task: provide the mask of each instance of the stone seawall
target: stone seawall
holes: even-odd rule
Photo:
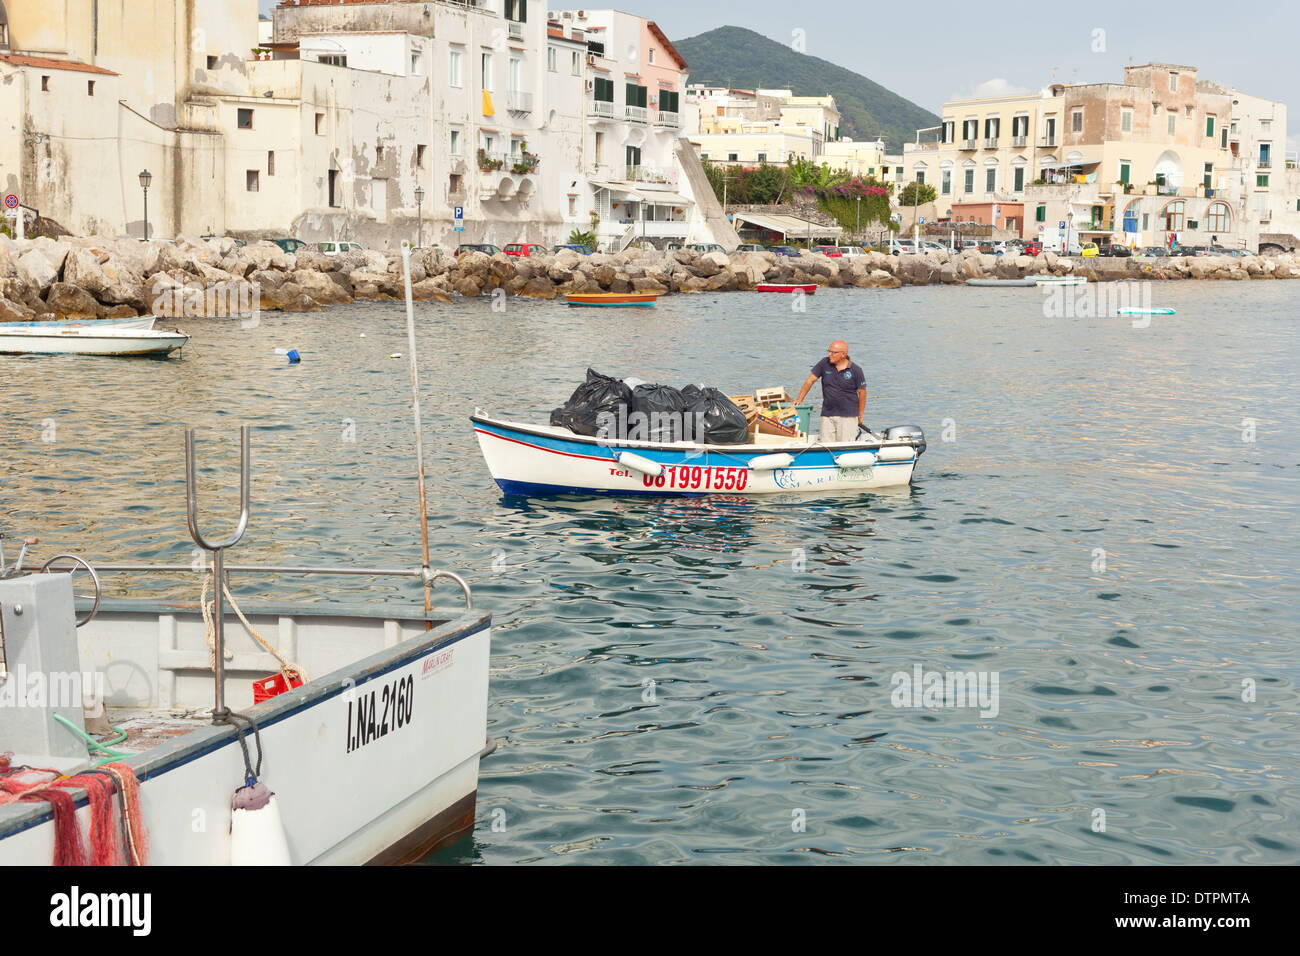
[[[125,317],[151,313],[166,316],[229,315],[255,301],[261,309],[300,311],[362,299],[397,298],[403,295],[402,257],[368,250],[334,257],[306,251],[290,256],[268,241],[239,247],[231,239],[181,239],[171,242],[66,237],[16,241],[0,236],[0,322]],[[1033,274],[1082,275],[1093,281],[1205,279],[1234,280],[1300,278],[1300,255],[1139,259],[1059,257],[1049,252],[1037,257],[1001,258],[975,253],[888,256],[876,253],[848,259],[807,254],[794,260],[765,252],[725,254],[679,250],[669,253],[631,249],[623,253],[582,256],[572,252],[522,259],[471,252],[456,260],[440,250],[424,250],[412,256],[414,297],[444,301],[496,292],[548,300],[569,292],[634,291],[689,293],[752,290],[758,282],[811,283],[826,287],[893,288],[905,285],[960,284],[971,278],[1018,278]]]

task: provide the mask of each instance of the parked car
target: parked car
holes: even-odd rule
[[[665,246],[665,252],[672,252],[684,248],[684,243],[676,241],[670,241]]]
[[[908,254],[913,254],[917,251],[911,240],[905,240],[893,239],[889,241],[888,248],[889,253],[893,255]]]
[[[1131,257],[1134,251],[1129,247],[1120,243],[1111,243],[1100,249],[1100,255],[1108,257]]]
[[[919,247],[920,251],[924,253],[941,252],[947,252],[946,247],[939,243],[931,240],[921,240]]]
[[[537,255],[543,255],[547,252],[546,248],[543,244],[535,243],[512,243],[506,245],[503,251],[507,256],[518,257],[529,257]]]
[[[839,247],[842,256],[851,258],[865,256],[866,252],[862,247],[850,245],[851,246],[843,246]]]
[[[1030,256],[1037,256],[1041,254],[1043,250],[1042,242],[1038,240],[1029,240],[1023,246],[1023,254]]]
[[[591,247],[585,244],[578,243],[557,244],[552,248],[552,252],[557,253],[566,250],[574,251],[582,255],[591,255],[595,252]]]
[[[686,246],[691,250],[702,253],[715,252],[719,252],[725,255],[727,251],[724,246],[716,243],[693,243]]]
[[[321,242],[316,244],[317,251],[327,256],[340,255],[350,252],[362,250],[362,246],[358,243],[349,241],[341,242],[329,242]]]
[[[1140,248],[1136,254],[1140,258],[1156,258],[1168,256],[1167,250],[1162,246],[1150,246]]]
[[[1173,255],[1183,257],[1194,257],[1211,255],[1207,247],[1196,245],[1180,245],[1173,253]]]
[[[802,255],[798,249],[792,246],[784,245],[777,245],[771,247],[769,251],[773,252],[775,255],[796,258]]]
[[[482,252],[487,255],[493,256],[502,252],[500,248],[492,244],[460,244],[455,251],[455,257],[458,258],[463,254],[475,251]]]
[[[287,254],[293,254],[308,247],[308,243],[300,239],[294,238],[280,238],[271,240]]]
[[[757,243],[743,243],[736,248],[736,252],[759,252],[766,251],[766,247]]]
[[[214,240],[219,240],[225,238],[231,238],[237,248],[245,247],[247,244],[245,240],[233,237],[227,237],[212,235],[207,235],[200,238],[205,241]]]
[[[814,245],[810,251],[830,257],[842,257],[843,254],[837,245]]]

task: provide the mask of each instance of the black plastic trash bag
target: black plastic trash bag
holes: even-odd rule
[[[632,390],[632,413],[626,438],[656,442],[675,442],[683,439],[686,401],[680,391],[672,386],[653,384],[642,384]]]
[[[715,444],[742,444],[748,442],[748,423],[744,412],[727,396],[715,388],[704,388],[688,403],[687,410],[689,423],[694,433],[686,435],[687,440]]]
[[[601,374],[589,368],[586,381],[575,390],[564,407],[551,412],[551,424],[567,428],[578,434],[594,437],[621,438],[625,429],[632,403],[632,390],[622,381]]]

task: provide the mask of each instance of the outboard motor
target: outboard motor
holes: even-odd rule
[[[918,459],[926,449],[927,445],[923,430],[917,425],[898,425],[889,427],[885,430],[884,437],[885,441],[910,441],[914,444]]]

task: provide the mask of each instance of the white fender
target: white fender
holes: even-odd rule
[[[794,457],[786,452],[759,456],[748,461],[748,469],[755,471],[763,471],[787,468],[794,463]]]
[[[286,836],[277,802],[273,793],[266,789],[264,784],[258,783],[253,786],[242,788],[237,792],[231,822],[231,866],[289,866],[291,862]]]
[[[843,454],[835,458],[836,465],[841,468],[871,467],[877,462],[877,455],[870,451],[861,451]]]
[[[881,461],[904,461],[911,460],[914,456],[914,449],[906,446],[887,446],[880,449],[876,454],[877,459]]]
[[[627,451],[618,453],[616,457],[619,465],[636,470],[652,477],[658,477],[664,473],[664,466],[645,457]]]

